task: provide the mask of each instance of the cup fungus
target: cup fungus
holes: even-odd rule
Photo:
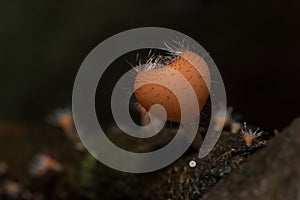
[[[262,135],[263,131],[259,131],[259,128],[254,129],[253,127],[249,126],[248,127],[245,121],[244,124],[242,128],[241,129],[242,138],[243,138],[247,147],[250,147],[255,139],[258,137],[260,137]]]
[[[185,50],[172,62],[162,67],[155,68],[147,68],[144,70],[139,70],[135,79],[135,87],[134,85],[136,99],[143,109],[143,113],[147,112],[154,104],[161,104],[165,109],[167,116],[167,120],[174,122],[181,123],[181,111],[179,102],[174,93],[168,88],[163,85],[157,84],[158,80],[163,79],[167,80],[171,84],[175,84],[183,86],[188,82],[192,87],[196,95],[200,111],[202,110],[209,96],[210,80],[210,72],[207,63],[197,54],[191,51]],[[190,106],[190,98],[186,98],[181,103],[187,110],[192,112],[194,108]],[[171,69],[176,70],[176,72],[180,73],[184,78],[185,83],[175,77]],[[145,81],[146,79],[152,82],[137,88],[137,83]],[[184,88],[179,89],[184,91]]]

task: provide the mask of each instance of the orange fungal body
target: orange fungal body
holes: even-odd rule
[[[180,105],[174,93],[168,88],[162,85],[157,84],[153,83],[149,83],[137,88],[138,83],[143,81],[148,80],[152,82],[156,82],[156,80],[163,79],[167,80],[171,84],[182,86],[180,90],[184,90],[184,87],[187,83],[191,85],[197,97],[198,102],[200,111],[201,111],[205,104],[209,96],[210,82],[210,72],[206,62],[197,54],[190,51],[184,51],[182,55],[173,62],[165,67],[151,70],[147,71],[141,71],[136,75],[134,90],[135,88],[135,96],[139,104],[143,107],[148,111],[152,105],[157,104],[161,104],[165,108],[167,115],[167,120],[174,122],[181,122],[181,112]],[[170,68],[177,71],[186,79],[184,83],[181,83],[173,74],[170,70]],[[190,98],[188,97],[181,102],[184,107],[189,110],[193,109],[190,105]]]

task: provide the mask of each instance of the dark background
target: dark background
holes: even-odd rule
[[[98,1],[94,0],[88,1],[35,0],[19,1],[0,1],[0,118],[24,121],[42,122],[53,109],[67,105],[71,105],[71,97],[74,78],[79,67],[84,58],[94,47],[107,38],[119,32],[133,28],[148,26],[157,26],[177,30],[195,39],[208,51],[218,67],[224,80],[228,98],[228,103],[234,107],[235,111],[243,115],[245,120],[266,129],[281,128],[285,126],[294,118],[300,115],[299,92],[300,79],[299,58],[300,32],[298,28],[300,24],[299,11],[299,1],[285,1],[281,0],[265,1],[213,0],[168,0],[160,1],[138,0],[126,1],[122,0]]]

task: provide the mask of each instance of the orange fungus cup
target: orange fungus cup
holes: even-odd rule
[[[174,122],[180,123],[181,119],[181,111],[179,102],[174,93],[168,88],[159,84],[155,84],[156,80],[164,79],[170,81],[170,84],[174,84],[181,85],[180,81],[183,82],[172,75],[172,69],[177,71],[184,77],[184,81],[188,81],[192,87],[197,97],[200,112],[202,110],[209,96],[210,82],[210,72],[207,64],[202,57],[195,53],[187,50],[186,49],[179,57],[169,64],[163,67],[158,68],[149,70],[143,70],[138,72],[135,81],[134,90],[135,88],[135,96],[138,102],[142,107],[148,111],[152,105],[157,104],[161,104],[165,109],[167,116],[167,120]],[[186,108],[192,112],[193,107],[189,107],[190,103],[190,99],[186,97],[182,103]],[[150,80],[152,83],[147,83],[141,87],[137,88],[138,83],[146,81],[144,80]],[[182,83],[183,86],[187,83]]]

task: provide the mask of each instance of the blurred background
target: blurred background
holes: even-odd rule
[[[249,1],[243,2],[231,0],[226,1],[210,0],[191,0],[187,1],[179,0],[150,1],[144,0],[126,2],[121,0],[105,1],[42,1],[13,1],[0,1],[0,67],[0,88],[1,94],[0,115],[2,119],[13,119],[31,121],[40,121],[48,113],[55,108],[67,104],[71,104],[71,95],[73,83],[78,69],[85,56],[98,44],[107,38],[119,32],[134,28],[148,26],[157,26],[173,29],[188,35],[200,43],[211,55],[218,67],[224,80],[229,104],[247,120],[266,128],[282,128],[293,118],[297,116],[300,109],[298,87],[300,83],[298,58],[300,38],[299,33],[298,1]],[[128,68],[128,66],[120,66],[120,68]]]
[[[137,0],[126,1],[122,0],[110,0],[70,1],[46,0],[42,1],[34,0],[23,1],[17,0],[0,0],[0,118],[3,135],[1,136],[2,144],[0,161],[4,158],[11,160],[12,165],[22,165],[23,161],[30,158],[31,149],[41,145],[44,139],[38,138],[39,130],[22,128],[22,140],[26,142],[25,156],[16,161],[9,157],[16,151],[8,149],[20,145],[21,141],[9,143],[7,132],[18,132],[16,125],[11,123],[36,125],[43,130],[49,139],[44,151],[51,149],[51,142],[59,145],[55,147],[56,151],[64,148],[64,144],[60,144],[60,139],[48,133],[57,130],[49,125],[46,119],[55,109],[71,105],[72,89],[76,74],[83,60],[92,49],[107,38],[122,31],[134,28],[150,26],[167,28],[179,31],[191,37],[200,43],[211,55],[219,69],[224,81],[227,94],[228,104],[247,121],[270,131],[276,128],[281,129],[288,125],[291,120],[300,115],[300,94],[299,90],[300,82],[299,54],[300,50],[300,32],[299,1],[292,1],[274,0],[270,1],[206,0],[165,0],[161,1]],[[112,70],[117,76],[131,68],[128,64]],[[89,166],[90,158],[85,156],[83,166]],[[18,176],[19,171],[15,169],[14,176]],[[113,87],[106,79],[107,87]],[[27,132],[31,134],[29,139],[25,136]],[[102,98],[97,98],[100,104]],[[107,115],[105,110],[102,115]]]

